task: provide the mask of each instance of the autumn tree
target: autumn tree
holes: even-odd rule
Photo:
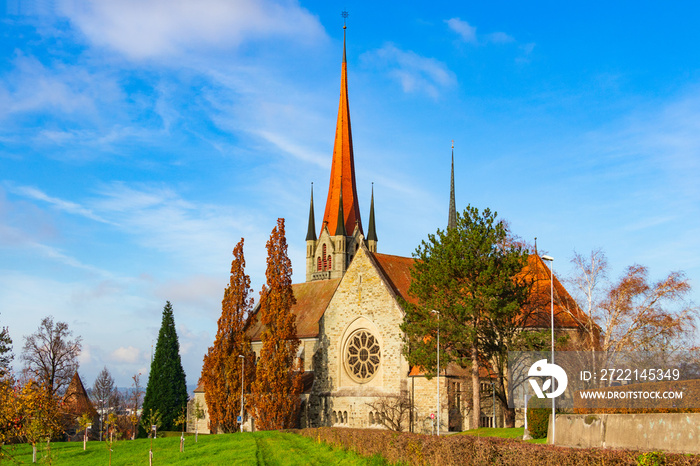
[[[605,254],[600,248],[585,256],[576,252],[572,260],[576,271],[569,280],[582,313],[577,312],[569,307],[564,307],[569,316],[576,321],[584,332],[582,345],[584,349],[609,353],[633,350],[671,352],[690,349],[697,344],[693,338],[698,316],[698,308],[693,306],[687,299],[691,291],[690,283],[683,272],[672,272],[657,282],[650,281],[648,269],[640,265],[629,266],[621,277],[615,281],[609,280],[609,267]]]
[[[297,365],[295,359],[300,343],[296,333],[296,317],[290,308],[296,303],[291,285],[292,269],[290,260],[287,255],[287,245],[284,226],[284,219],[279,218],[267,244],[267,254],[266,282],[261,292],[259,315],[263,329],[261,337],[262,347],[256,370],[255,380],[252,386],[252,401],[257,427],[263,430],[272,430],[296,426],[302,388],[301,375],[302,368]]]
[[[151,366],[143,406],[143,413],[151,411],[158,412],[161,417],[162,428],[167,431],[175,427],[174,421],[188,400],[185,373],[182,366],[179,348],[179,343],[171,304],[168,300],[163,309],[161,326],[157,340],[155,352]]]
[[[43,319],[39,327],[35,333],[26,337],[21,357],[25,362],[26,371],[50,392],[51,396],[62,393],[65,387],[67,387],[78,368],[78,357],[82,348],[81,337],[77,335],[76,339],[71,339],[72,333],[65,322],[54,322],[53,317],[49,316]]]
[[[250,278],[245,273],[245,260],[243,252],[244,239],[241,239],[233,251],[229,283],[224,292],[222,303],[222,313],[218,321],[218,327],[214,344],[204,357],[201,379],[204,389],[210,420],[210,428],[212,432],[234,432],[240,429],[237,418],[241,410],[241,370],[245,365],[244,383],[250,384],[255,374],[255,356],[251,346],[250,339],[245,332],[245,320],[252,308],[253,301],[250,297]]]
[[[61,420],[59,402],[56,396],[46,387],[31,380],[22,387],[17,400],[18,404],[17,416],[19,427],[19,438],[32,445],[33,455],[33,462],[36,463],[37,443],[44,442],[49,443],[52,438],[63,431]]]
[[[437,361],[436,350],[438,327],[440,331],[440,362],[442,369],[453,363],[470,370],[472,383],[472,423],[479,426],[480,408],[480,391],[479,370],[493,355],[508,350],[497,344],[498,335],[506,325],[517,325],[516,317],[527,299],[529,289],[526,282],[515,277],[526,264],[527,254],[521,247],[506,241],[508,233],[504,224],[488,208],[481,212],[469,205],[462,215],[458,214],[456,225],[445,231],[439,230],[416,249],[409,294],[418,299],[418,306],[405,303],[406,311],[401,328],[405,334],[404,352],[410,364],[421,367],[431,376],[436,376]]]

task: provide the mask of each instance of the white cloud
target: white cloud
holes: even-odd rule
[[[452,18],[445,21],[450,29],[459,35],[464,42],[477,44],[476,27],[471,26],[468,22],[464,21],[459,18]]]
[[[412,51],[404,51],[389,43],[385,45],[380,49],[364,54],[361,59],[388,69],[388,73],[401,84],[402,89],[407,93],[424,92],[433,97],[437,97],[442,89],[453,86],[456,82],[456,78],[453,72],[449,70],[443,62],[435,59],[421,56]]]
[[[113,351],[110,355],[111,360],[117,363],[130,363],[130,364],[139,362],[141,358],[141,351],[137,348],[133,346],[128,346],[126,347],[122,346]]]
[[[134,0],[107,1],[99,0],[85,1],[63,0],[60,9],[94,44],[110,47],[133,59],[180,55],[184,51],[207,47],[222,48],[235,47],[248,40],[272,36],[281,36],[299,41],[311,41],[324,34],[323,29],[316,17],[293,1],[251,0]]]
[[[16,52],[16,56],[13,61],[13,71],[4,77],[0,83],[0,118],[16,113],[23,113],[37,111],[56,112],[67,118],[77,115],[93,114],[95,110],[94,99],[95,95],[109,95],[114,91],[105,80],[97,80],[83,69],[78,67],[60,66],[48,68],[34,57],[25,56],[20,52]]]

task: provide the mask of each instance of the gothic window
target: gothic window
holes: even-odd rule
[[[372,412],[370,410],[369,415],[369,423],[370,425],[374,425],[374,416]]]
[[[357,382],[361,383],[365,383],[371,380],[375,375],[379,367],[381,357],[381,353],[378,340],[367,330],[362,329],[353,333],[348,339],[345,346],[345,353],[344,358],[346,371],[351,378]]]
[[[326,244],[323,244],[322,248],[323,266],[323,270],[326,271],[327,269],[327,258],[326,256],[327,248]]]
[[[317,260],[317,271],[319,271],[319,273],[322,269],[321,257],[318,257]]]
[[[327,258],[327,266],[328,270],[332,270],[332,262],[331,255],[328,255]]]

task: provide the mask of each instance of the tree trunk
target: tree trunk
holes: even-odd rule
[[[479,369],[478,354],[476,341],[474,341],[471,348],[472,378],[472,398],[473,402],[472,415],[472,428],[478,428],[480,424],[480,415],[481,411],[480,406],[480,390]]]
[[[508,428],[514,428],[515,426],[515,409],[512,408],[504,407],[505,427]]]
[[[37,448],[36,444],[32,444],[33,453],[32,454],[33,461],[31,462],[35,463],[37,462],[36,457],[37,452]]]

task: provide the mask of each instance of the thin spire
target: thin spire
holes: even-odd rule
[[[335,236],[343,235],[341,236],[347,236],[347,232],[345,226],[343,208],[343,201],[342,186],[341,184],[340,193],[340,201],[338,205],[338,212],[337,225],[336,227]]]
[[[348,11],[343,11],[341,14],[344,20],[343,29],[343,56],[342,63],[347,63],[346,58],[346,31],[347,27],[346,24],[346,20],[349,15]]]
[[[375,223],[374,203],[373,190],[373,182],[372,184],[372,188],[371,201],[369,219],[368,233],[367,240],[370,241],[377,241],[377,237]]]
[[[311,241],[316,241],[317,239],[315,228],[314,202],[313,201],[313,181],[311,184],[311,193],[310,208],[308,226],[306,241],[313,240]]]
[[[451,172],[450,195],[449,213],[448,224],[448,230],[457,227],[457,222],[456,205],[455,198],[454,175],[454,139],[452,142],[452,153]]]
[[[340,97],[336,129],[332,163],[328,194],[323,219],[329,226],[337,224],[338,218],[341,186],[344,195],[342,208],[345,214],[344,221],[344,230],[352,232],[356,224],[362,234],[363,232],[355,179],[354,160],[348,96],[347,71],[347,66],[345,54],[345,25],[344,28],[343,62],[341,66],[341,76]]]

